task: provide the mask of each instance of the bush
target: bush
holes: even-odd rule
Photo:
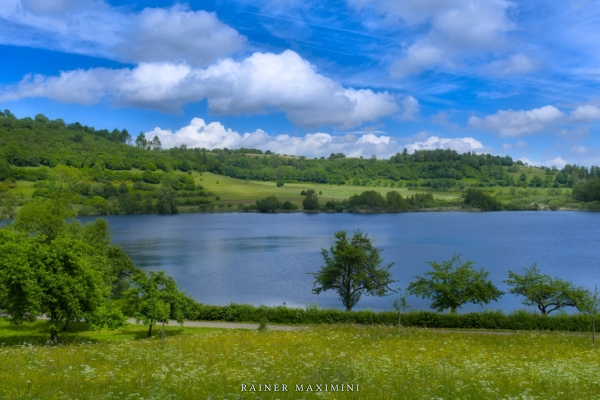
[[[591,325],[588,318],[583,315],[568,315],[544,316],[523,310],[518,310],[508,315],[500,311],[487,311],[475,313],[455,314],[438,313],[430,311],[414,311],[401,314],[403,326],[413,327],[432,328],[526,330],[541,330],[587,332],[591,331]],[[393,311],[387,311],[377,312],[369,310],[353,311],[348,312],[337,309],[320,309],[314,305],[310,305],[305,308],[289,308],[284,306],[272,307],[267,307],[267,318],[271,323],[286,324],[329,324],[398,325],[398,314]],[[260,322],[264,314],[264,306],[256,307],[251,305],[233,304],[225,306],[197,305],[189,316],[190,319],[199,320],[241,322]]]

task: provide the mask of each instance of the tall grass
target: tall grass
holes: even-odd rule
[[[588,338],[558,333],[522,333],[506,335],[478,335],[405,328],[398,337],[396,327],[366,326],[317,326],[303,331],[228,331],[206,330],[168,338],[164,346],[157,340],[137,340],[45,346],[25,344],[17,346],[0,346],[0,398],[77,399],[228,399],[242,398],[273,399],[343,398],[358,399],[587,399],[600,398],[600,351],[592,347]],[[287,384],[289,392],[241,392],[241,384],[252,385]],[[344,384],[359,385],[359,392],[316,392],[316,384]],[[303,384],[303,392],[294,391],[297,384]],[[311,384],[312,392],[306,391]]]

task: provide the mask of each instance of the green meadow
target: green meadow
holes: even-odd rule
[[[250,398],[261,399],[341,398],[366,399],[600,399],[600,351],[592,346],[588,337],[570,334],[529,332],[508,334],[411,329],[383,326],[315,326],[305,330],[289,332],[275,331],[233,330],[168,327],[164,346],[159,338],[143,339],[145,327],[133,325],[113,332],[91,332],[78,325],[73,333],[61,333],[63,344],[56,346],[42,344],[48,330],[43,322],[12,327],[3,321],[0,325],[0,398],[71,399],[222,399]],[[354,390],[341,392],[342,385],[352,385]],[[285,383],[289,391],[280,391]]]

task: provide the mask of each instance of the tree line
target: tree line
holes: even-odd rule
[[[381,265],[384,260],[368,235],[358,230],[349,238],[346,231],[335,232],[336,243],[328,249],[322,249],[322,256],[325,264],[318,272],[310,273],[314,278],[313,293],[318,294],[324,291],[333,290],[337,292],[342,303],[347,311],[351,311],[363,295],[384,296],[398,292],[390,287],[395,282],[390,271],[393,264]],[[471,261],[462,262],[459,255],[455,255],[451,258],[440,263],[433,261],[427,263],[432,269],[408,284],[406,288],[406,293],[431,300],[431,308],[438,312],[449,310],[453,315],[464,305],[469,303],[483,305],[500,299],[505,293],[501,291],[487,278],[490,273],[482,269],[476,270]],[[503,282],[509,286],[509,293],[523,298],[523,305],[536,307],[543,316],[567,307],[575,307],[581,312],[589,316],[595,333],[595,323],[600,307],[597,286],[593,292],[556,277],[542,273],[535,264],[524,268],[521,273],[509,271],[508,279]],[[401,295],[395,306],[399,313],[407,307],[405,296]]]
[[[595,166],[589,168],[569,164],[562,169],[544,168],[546,175],[528,178],[523,171],[527,167],[521,162],[508,157],[494,156],[489,154],[459,153],[453,150],[420,150],[410,154],[405,150],[385,160],[348,158],[341,153],[317,159],[280,155],[255,149],[191,149],[184,146],[164,150],[158,137],[149,140],[142,134],[138,135],[134,144],[126,129],[100,130],[77,123],[66,124],[62,119],[50,120],[40,113],[33,118],[17,119],[8,109],[0,113],[0,180],[10,178],[12,167],[53,167],[60,164],[80,168],[92,168],[111,171],[128,171],[134,168],[146,170],[153,164],[157,169],[167,172],[172,170],[210,172],[236,178],[268,181],[325,183],[342,185],[367,186],[381,180],[394,187],[417,186],[445,189],[459,186],[463,178],[477,179],[478,184],[489,186],[574,187],[583,182],[594,179],[600,179],[600,170]],[[513,176],[521,170],[520,178]]]

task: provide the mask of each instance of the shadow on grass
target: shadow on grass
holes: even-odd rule
[[[147,334],[148,326],[130,324],[123,328],[112,331],[106,330],[90,330],[86,322],[73,322],[70,327],[70,331],[59,330],[58,334],[59,344],[95,343],[110,342],[128,340],[143,340],[147,339]],[[17,346],[25,344],[38,345],[45,345],[50,344],[50,330],[47,321],[38,321],[31,323],[26,323],[19,325],[13,325],[4,320],[0,320],[0,345],[9,346]],[[189,333],[187,329],[178,326],[174,327],[165,327],[165,338],[174,337]],[[161,338],[161,331],[160,327],[153,327],[153,339]]]

